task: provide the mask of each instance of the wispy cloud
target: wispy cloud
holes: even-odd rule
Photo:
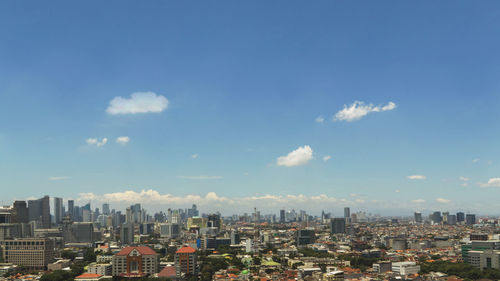
[[[343,109],[337,112],[334,116],[333,121],[345,121],[350,122],[358,120],[370,113],[376,112],[380,112],[392,110],[396,108],[396,104],[394,102],[390,102],[383,106],[375,106],[372,104],[366,104],[361,101],[354,101],[350,106],[344,105]]]
[[[411,175],[406,177],[409,179],[412,180],[425,180],[426,178],[426,176],[422,175]]]
[[[300,147],[284,156],[282,156],[278,157],[276,162],[278,166],[283,166],[288,167],[304,165],[308,163],[313,157],[313,152],[312,148],[308,145],[307,145]]]
[[[329,155],[325,155],[324,157],[323,155],[323,161],[325,162],[331,159],[333,157]]]
[[[51,176],[53,177],[49,177],[48,180],[51,181],[57,181],[69,179],[71,178],[67,176]]]
[[[477,159],[473,159],[472,162],[474,163],[478,163],[480,160],[480,158],[475,158]]]
[[[193,180],[216,180],[224,178],[221,176],[213,176],[201,175],[199,176],[179,176],[179,178]]]
[[[480,183],[478,184],[482,187],[500,187],[500,178],[496,177],[498,178],[490,178],[487,183]]]
[[[116,139],[116,143],[122,144],[123,145],[127,144],[130,140],[131,139],[127,136],[121,136]]]
[[[421,204],[426,202],[426,200],[422,199],[417,199],[410,201],[417,204]]]
[[[436,202],[446,204],[451,202],[451,200],[443,198],[436,198]]]
[[[158,113],[164,111],[169,106],[169,101],[164,96],[155,94],[154,92],[138,92],[131,94],[130,98],[126,98],[118,96],[112,99],[109,104],[108,108],[106,110],[107,113],[112,115],[127,114],[150,113]]]
[[[195,159],[199,157],[199,155],[197,154],[193,154],[192,153],[191,158]]]
[[[460,175],[459,180],[462,181],[462,186],[468,186],[468,182],[470,179],[470,178],[462,176],[461,177]]]
[[[90,145],[94,145],[98,147],[102,147],[103,146],[107,143],[108,139],[106,138],[102,138],[99,142],[99,139],[95,138],[88,138],[86,141],[87,144]]]
[[[325,119],[323,116],[317,116],[319,117],[315,118],[315,122],[318,123],[323,123]]]

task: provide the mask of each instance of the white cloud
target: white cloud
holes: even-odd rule
[[[103,146],[107,143],[108,139],[107,138],[103,138],[99,141],[97,138],[88,138],[86,141],[87,144],[90,145],[94,145],[98,147],[102,147]]]
[[[480,183],[480,186],[483,187],[500,187],[500,178],[490,178],[487,183]]]
[[[71,177],[63,176],[52,176],[54,177],[49,177],[48,180],[53,181],[65,180],[70,178]]]
[[[466,182],[470,180],[470,178],[462,176],[461,177],[460,175],[459,180],[462,181]]]
[[[412,180],[425,180],[426,178],[426,176],[422,175],[411,175],[406,177],[409,179]]]
[[[163,111],[168,108],[169,101],[164,96],[155,94],[154,92],[137,92],[132,94],[130,98],[125,98],[118,96],[112,99],[106,111],[107,113],[112,115],[125,114],[150,113],[158,113]]]
[[[199,155],[197,154],[193,154],[192,153],[191,158],[195,159],[198,158]]]
[[[284,166],[289,167],[303,165],[307,164],[313,157],[313,151],[309,145],[305,145],[305,146],[297,148],[297,149],[291,152],[287,155],[285,156],[281,156],[277,158],[277,165],[280,166]]]
[[[180,176],[178,177],[184,179],[197,180],[213,180],[222,179],[222,176],[211,176],[201,175],[199,176]]]
[[[323,123],[325,119],[323,116],[317,116],[319,117],[315,118],[315,122],[319,123]]]
[[[478,158],[474,159],[472,161],[473,163],[477,163],[481,160]]]
[[[423,199],[416,199],[411,201],[411,202],[418,204],[424,203],[427,201]]]
[[[123,145],[128,143],[130,140],[131,139],[127,136],[121,136],[116,139],[116,143],[123,144]]]
[[[344,105],[344,108],[336,113],[333,119],[335,121],[345,121],[350,122],[358,120],[370,113],[375,112],[380,112],[392,110],[396,108],[396,104],[394,102],[390,102],[384,106],[375,106],[372,104],[366,104],[361,101],[354,101],[350,106]]]
[[[401,190],[397,189],[393,191],[396,193],[400,193],[400,191]]]
[[[436,198],[436,200],[438,203],[442,203],[446,204],[451,202],[452,201],[447,199],[441,198]]]
[[[327,155],[323,156],[323,161],[325,161],[325,162],[331,159],[332,157],[330,155]]]

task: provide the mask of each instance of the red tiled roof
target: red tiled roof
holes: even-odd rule
[[[89,273],[85,273],[76,277],[75,278],[75,279],[79,279],[94,278],[98,278],[103,276],[104,275],[96,274]]]
[[[128,255],[135,249],[142,255],[156,255],[157,253],[153,250],[150,248],[146,246],[141,246],[139,247],[127,247],[123,249],[118,253],[116,255],[120,256],[124,256]]]
[[[158,277],[171,277],[176,276],[176,270],[174,266],[165,266],[165,268],[161,270],[158,274]]]
[[[195,253],[196,251],[195,249],[189,246],[183,246],[183,247],[176,251],[176,253]]]

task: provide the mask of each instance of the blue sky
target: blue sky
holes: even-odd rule
[[[65,1],[46,3],[31,1],[1,1],[0,6],[0,179],[3,204],[9,204],[14,199],[47,194],[93,202],[109,201],[116,206],[136,200],[155,206],[188,206],[192,200],[207,210],[250,212],[254,205],[273,212],[281,208],[304,208],[316,213],[322,209],[339,213],[343,206],[386,214],[409,213],[414,210],[458,210],[497,214],[500,182],[499,160],[500,80],[500,4],[495,1],[470,2],[440,1],[153,1],[146,2],[118,1]],[[131,99],[132,93],[152,93],[150,104],[157,112],[110,114],[107,110],[114,98]],[[357,110],[376,110],[356,120],[333,120],[338,111],[354,106]],[[287,166],[278,163],[290,153],[293,161]],[[128,137],[128,142],[116,143],[117,137]],[[389,109],[381,110],[391,102],[395,105]]]

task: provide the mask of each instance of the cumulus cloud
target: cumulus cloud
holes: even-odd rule
[[[99,142],[99,139],[97,138],[88,138],[86,141],[87,144],[90,145],[94,145],[98,147],[102,147],[103,146],[107,143],[108,139],[106,138],[102,138]]]
[[[480,183],[480,186],[483,187],[500,187],[500,178],[496,177],[498,178],[490,178],[487,183]]]
[[[323,116],[317,116],[319,117],[315,118],[315,122],[319,123],[323,123],[325,119]]]
[[[304,165],[308,163],[313,157],[313,152],[312,148],[308,145],[307,145],[300,147],[286,155],[287,156],[281,156],[277,158],[277,165],[279,166],[283,166],[288,167]]]
[[[350,122],[358,120],[372,112],[380,112],[392,110],[396,108],[396,104],[392,101],[387,104],[383,106],[375,106],[372,104],[366,104],[361,101],[354,101],[350,106],[344,105],[344,108],[336,113],[333,119],[335,121],[345,121]]]
[[[325,161],[325,162],[331,159],[332,157],[330,155],[327,155],[323,156],[323,161]]]
[[[426,176],[422,175],[411,175],[406,177],[409,179],[412,180],[425,180],[426,178]]]
[[[444,204],[452,202],[451,201],[451,200],[443,198],[436,198],[436,201],[439,203],[444,203]]]
[[[53,177],[49,177],[48,180],[53,181],[57,181],[69,179],[71,177],[65,176],[51,176]]]
[[[128,143],[130,140],[131,139],[127,136],[121,136],[116,139],[116,143],[123,144],[123,145]]]
[[[424,203],[427,202],[423,199],[414,199],[416,200],[412,200],[412,202],[418,204]]]
[[[178,177],[184,179],[197,180],[213,180],[222,179],[222,176],[213,176],[201,175],[199,176],[180,176]]]
[[[126,98],[118,96],[112,99],[109,104],[108,108],[106,110],[107,113],[113,115],[127,114],[150,113],[158,113],[163,111],[168,108],[169,101],[164,96],[155,94],[154,92],[138,92],[131,94],[130,98]]]

